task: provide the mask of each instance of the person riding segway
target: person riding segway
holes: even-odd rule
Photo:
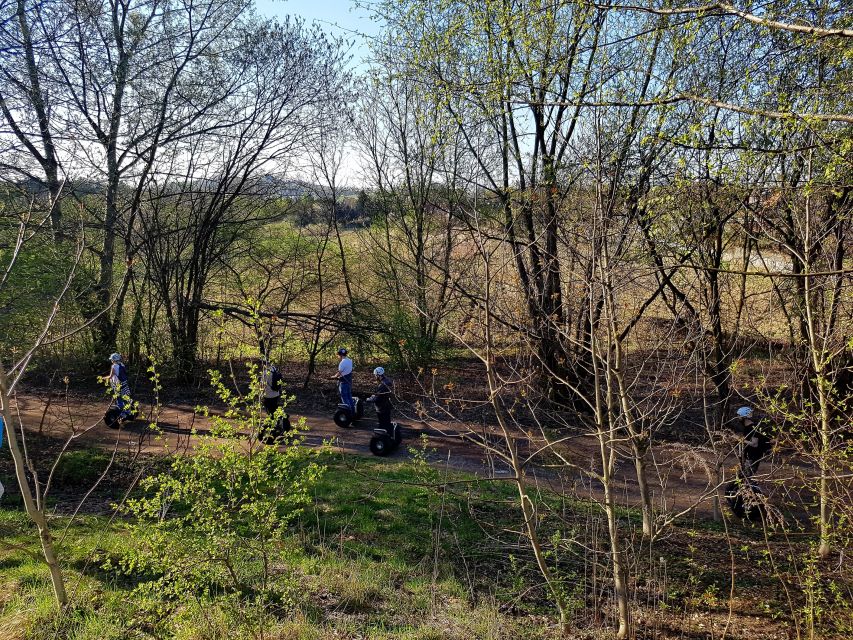
[[[761,462],[773,450],[773,441],[769,434],[767,425],[753,420],[754,414],[752,407],[745,406],[738,409],[737,415],[741,423],[741,431],[743,435],[743,441],[741,449],[741,455],[742,465],[746,474],[751,477],[755,475]]]
[[[348,349],[342,348],[337,351],[339,362],[337,373],[330,379],[338,381],[338,389],[341,401],[334,415],[334,421],[339,427],[348,428],[361,418],[363,413],[363,407],[360,398],[352,398],[353,361],[348,357]]]
[[[754,477],[762,460],[772,451],[773,443],[767,432],[767,427],[757,424],[753,418],[755,413],[751,407],[743,406],[736,411],[739,420],[743,439],[738,446],[739,469],[735,479],[726,486],[725,495],[732,512],[739,518],[760,521],[763,515],[763,492]]]
[[[291,428],[289,417],[286,413],[277,413],[281,402],[283,380],[281,374],[274,365],[266,363],[263,372],[263,389],[262,406],[269,417],[263,421],[259,430],[259,439],[266,444],[273,444]]]
[[[366,401],[375,403],[379,425],[374,431],[374,435],[370,442],[370,449],[373,454],[379,456],[386,456],[398,447],[402,439],[400,426],[396,423],[391,421],[391,414],[392,408],[391,399],[393,383],[386,375],[383,367],[376,367],[373,372],[378,385],[373,396],[369,397]]]
[[[131,397],[126,365],[122,362],[122,356],[118,353],[112,353],[109,359],[111,366],[109,373],[102,378],[109,384],[112,392],[114,407],[112,403],[104,417],[105,424],[110,428],[119,428],[121,424],[132,419],[136,414]]]

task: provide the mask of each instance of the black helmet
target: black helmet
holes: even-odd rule
[[[337,352],[338,355],[342,355],[343,356],[347,355],[348,352],[346,348],[340,348]]]

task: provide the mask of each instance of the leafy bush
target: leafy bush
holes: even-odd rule
[[[199,408],[211,421],[211,433],[199,436],[194,450],[174,458],[170,470],[142,481],[143,496],[129,501],[124,509],[136,517],[137,539],[145,541],[128,550],[117,564],[124,573],[148,572],[158,577],[136,587],[167,606],[172,603],[201,601],[213,595],[226,595],[236,608],[256,616],[272,607],[287,607],[286,598],[294,592],[292,585],[274,575],[289,525],[311,501],[311,490],[325,469],[315,459],[319,451],[300,448],[304,423],[280,439],[279,446],[265,446],[257,438],[267,419],[260,410],[261,382],[254,383],[247,397],[231,393],[218,373],[211,372],[213,388],[228,408],[220,416]],[[253,380],[258,380],[257,368],[249,367]]]
[[[374,315],[384,319],[385,328],[379,335],[384,351],[391,357],[394,365],[412,367],[428,364],[442,355],[438,352],[440,344],[436,337],[425,333],[419,314],[408,311],[399,306]]]

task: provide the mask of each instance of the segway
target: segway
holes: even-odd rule
[[[130,413],[129,415],[123,416],[121,415],[125,412],[117,407],[110,407],[105,414],[103,420],[106,426],[111,429],[119,429],[124,423],[131,422],[135,419],[135,413]]]
[[[725,489],[725,497],[732,512],[736,517],[754,522],[759,522],[763,519],[765,511],[763,501],[765,496],[759,485],[752,480],[739,473],[736,479],[729,483]]]
[[[268,445],[272,445],[277,444],[284,435],[292,429],[288,414],[283,414],[276,420],[274,424],[270,424],[270,421],[265,421],[261,426],[259,430],[258,437],[261,442]]]
[[[395,422],[391,422],[391,434],[388,434],[386,429],[380,428],[373,429],[375,435],[371,438],[369,446],[371,453],[379,457],[385,457],[397,449],[402,441],[402,428]]]
[[[341,428],[352,428],[363,416],[363,412],[364,408],[362,399],[355,395],[353,398],[355,405],[355,412],[353,412],[350,406],[343,403],[338,403],[336,412],[333,417],[335,424]]]

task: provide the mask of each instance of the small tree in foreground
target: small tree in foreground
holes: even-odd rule
[[[249,367],[252,382],[248,395],[231,392],[219,372],[211,372],[212,385],[227,410],[216,415],[207,408],[198,409],[211,423],[209,434],[198,436],[194,450],[174,458],[168,471],[142,480],[143,497],[128,501],[125,511],[137,517],[134,538],[142,542],[128,550],[121,562],[121,569],[136,573],[142,570],[156,577],[137,588],[173,603],[204,601],[215,590],[236,598],[237,607],[252,602],[254,611],[262,612],[282,595],[271,582],[275,560],[289,525],[311,501],[311,490],[324,470],[316,460],[320,450],[299,447],[305,422],[278,440],[279,446],[265,446],[258,438],[268,418],[262,414],[259,399],[263,391],[255,365]]]
[[[0,238],[0,305],[6,326],[0,339],[0,429],[4,428],[26,514],[36,526],[44,560],[49,570],[56,601],[61,606],[68,604],[68,597],[47,514],[46,501],[56,463],[49,474],[40,476],[26,448],[25,434],[16,402],[16,389],[36,355],[47,346],[64,340],[81,330],[85,325],[63,330],[57,330],[62,308],[67,304],[86,243],[82,230],[78,230],[74,242],[58,247],[45,243],[45,231],[53,206],[40,210],[31,202],[22,204],[12,191],[3,191],[4,202],[0,208],[0,218],[4,232]],[[47,252],[57,266],[39,273],[32,290],[23,295],[15,287],[19,281],[33,280],[30,263],[38,252]],[[21,325],[20,318],[27,318],[27,330],[15,337],[5,331],[12,324]]]

